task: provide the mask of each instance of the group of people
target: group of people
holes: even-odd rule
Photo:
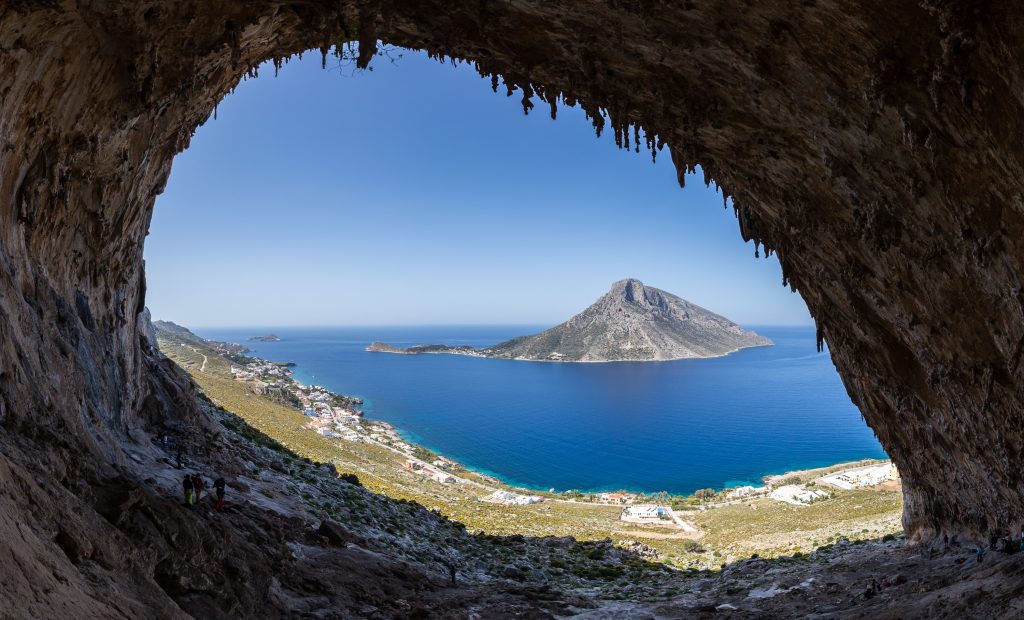
[[[1002,536],[997,533],[990,533],[988,550],[995,552],[1000,551],[1004,553],[1015,553],[1019,551],[1024,551],[1024,531],[1020,531],[1019,540],[1014,541],[1015,537],[1011,535]],[[978,563],[982,563],[986,549],[979,543],[975,549],[976,558]]]
[[[864,600],[869,599],[880,593],[885,589],[906,583],[907,579],[904,575],[898,575],[894,578],[883,578],[881,581],[876,578],[871,578],[867,584],[863,593],[854,599],[854,604],[858,598]]]
[[[201,501],[203,491],[206,487],[206,482],[201,474],[184,475],[182,483],[184,494],[185,505],[191,509]],[[223,477],[220,477],[213,482],[216,495],[216,500],[213,507],[218,512],[224,509],[225,501],[225,494],[226,482]]]

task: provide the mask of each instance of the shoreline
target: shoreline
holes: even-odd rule
[[[481,352],[435,351],[410,352],[406,350],[371,350],[370,345],[364,349],[365,352],[412,356],[427,355],[447,355],[497,360],[565,364],[601,364],[624,363],[646,363],[669,362],[689,360],[703,360],[723,358],[743,350],[775,346],[773,342],[765,344],[759,344],[740,347],[718,355],[679,357],[659,359],[589,360],[536,359],[521,357],[502,357],[486,355]],[[431,345],[412,345],[416,346],[433,346]]]
[[[474,467],[427,447],[422,438],[365,412],[350,395],[337,395],[299,367],[294,374],[263,358],[225,354],[219,341],[182,342],[176,334],[160,333],[160,349],[191,376],[211,404],[223,410],[223,421],[229,430],[269,439],[260,451],[262,463],[299,483],[310,464],[331,464],[334,473],[376,495],[419,505],[466,525],[467,531],[494,536],[525,535],[605,542],[632,548],[639,544],[672,569],[713,570],[724,562],[751,557],[794,556],[794,552],[808,553],[843,537],[867,540],[900,533],[899,510],[902,505],[898,475],[893,476],[894,483],[875,484],[870,473],[852,473],[872,461],[814,462],[827,467],[777,469],[785,479],[770,486],[751,482],[758,477],[748,472],[735,473],[717,489],[701,489],[690,494],[583,491],[555,492],[507,480],[481,467]],[[663,484],[684,480],[686,472],[699,471],[716,460],[702,458],[677,476],[661,476]],[[365,406],[380,416],[380,404],[366,398]],[[386,383],[372,388],[386,400]],[[308,500],[315,511],[324,508],[319,501]],[[298,393],[306,403],[298,403],[288,393]],[[833,484],[832,479],[853,484],[854,488]],[[658,521],[646,521],[657,506]],[[490,452],[484,449],[478,456],[486,461]],[[808,472],[801,480],[786,477]],[[697,476],[690,483],[708,485]],[[781,463],[801,467],[802,462]],[[820,480],[826,469],[830,479]],[[269,357],[281,353],[271,348]]]
[[[551,498],[560,498],[563,494],[574,493],[584,496],[593,496],[620,491],[640,496],[667,495],[673,498],[693,497],[698,488],[685,493],[665,490],[648,490],[637,487],[615,486],[569,489],[551,492],[556,487],[533,485],[512,480],[483,466],[467,464],[458,458],[426,445],[419,436],[392,423],[376,417],[377,412],[372,400],[359,395],[343,394],[316,382],[316,377],[304,371],[302,366],[292,361],[286,366],[271,360],[253,355],[254,350],[242,355],[258,363],[279,366],[289,381],[304,389],[315,388],[344,399],[356,397],[359,401],[359,417],[366,422],[390,432],[413,449],[427,452],[434,458],[441,458],[466,471],[475,474],[491,484],[496,484],[516,492],[539,494]],[[815,472],[846,469],[869,463],[885,462],[887,458],[866,457],[859,459],[802,467],[788,468],[784,470],[774,469],[755,477],[761,481],[732,479],[721,482],[720,486],[708,487],[719,493],[725,493],[736,488],[760,484],[769,485],[780,480],[796,476],[808,476]],[[684,359],[713,359],[727,356],[740,350],[773,346],[774,343],[739,348],[724,354],[707,358],[678,358],[674,360],[632,360],[559,362],[564,363],[619,363],[635,361],[651,362],[658,361],[678,361]],[[487,357],[485,356],[444,351],[416,353],[395,352],[407,355],[425,354],[440,355],[460,355],[466,357]],[[489,358],[516,361],[542,361],[557,362],[557,360],[534,360],[522,358]],[[383,447],[398,449],[387,443],[363,438]],[[207,340],[210,345],[234,346],[230,343]],[[362,404],[369,403],[373,414],[367,417]],[[301,375],[309,384],[299,380],[295,375]],[[312,428],[306,428],[307,432],[316,433]]]
[[[570,488],[551,493],[552,486],[537,486],[511,480],[499,473],[481,466],[468,464],[457,457],[425,444],[419,436],[392,423],[376,417],[363,415],[365,420],[385,427],[393,431],[405,442],[415,447],[429,452],[438,457],[449,460],[459,467],[516,491],[535,493],[556,497]],[[731,480],[723,482],[722,486],[712,487],[718,492],[726,492],[732,489],[754,484],[766,484],[796,476],[808,476],[814,473],[829,470],[853,468],[869,463],[881,463],[890,460],[887,456],[883,458],[866,457],[849,461],[842,461],[816,466],[770,471],[758,476],[758,480]],[[640,495],[651,495],[666,493],[672,497],[688,497],[693,495],[697,489],[686,493],[673,492],[664,489],[656,490],[618,486],[609,486],[584,489],[570,489],[585,495],[595,495],[612,492],[623,491]],[[456,353],[430,352],[421,355],[463,355]],[[508,359],[512,361],[554,361],[505,358],[490,358],[494,359]],[[327,386],[315,384],[319,387],[336,394],[341,394]],[[757,345],[750,347],[744,347],[738,350],[774,345]],[[677,360],[635,360],[639,361],[679,361]],[[365,401],[366,397],[359,395],[353,395]],[[680,358],[684,359],[715,359],[713,358]],[[581,362],[585,363],[616,363],[614,362]],[[297,364],[293,368],[297,370],[302,366]]]

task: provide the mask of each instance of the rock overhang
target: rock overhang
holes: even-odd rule
[[[741,235],[779,257],[785,284],[801,291],[849,392],[904,476],[907,534],[925,539],[944,533],[984,533],[1024,525],[1024,378],[1020,364],[1024,340],[1021,234],[1024,187],[1021,134],[1024,20],[1012,2],[914,4],[791,2],[476,2],[95,2],[11,3],[0,9],[0,263],[0,416],[6,433],[39,438],[58,429],[78,429],[83,471],[115,459],[126,431],[159,415],[196,415],[162,369],[150,360],[137,318],[145,306],[142,246],[154,202],[169,173],[172,160],[236,82],[268,59],[278,64],[303,50],[328,54],[339,42],[360,41],[358,63],[370,62],[378,40],[468,62],[532,106],[579,105],[624,148],[667,147],[681,179],[698,166],[732,198]]]

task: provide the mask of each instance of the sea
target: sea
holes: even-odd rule
[[[701,488],[718,488],[760,483],[762,476],[886,455],[845,390],[828,353],[817,353],[813,327],[752,327],[775,342],[774,346],[745,349],[720,358],[658,362],[558,363],[490,359],[451,355],[403,355],[365,352],[365,347],[377,340],[400,346],[435,343],[484,347],[516,336],[539,332],[544,326],[469,326],[194,329],[205,338],[242,343],[263,359],[295,362],[294,379],[363,398],[366,417],[392,423],[406,439],[514,486],[536,489],[595,491],[620,490],[687,494]],[[249,342],[248,337],[271,332],[281,337],[280,342]]]

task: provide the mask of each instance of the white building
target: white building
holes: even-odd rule
[[[438,482],[445,484],[452,484],[457,481],[455,477],[445,472],[441,472],[430,467],[425,467],[418,470],[417,473],[424,475]]]
[[[786,485],[776,488],[771,492],[770,497],[775,500],[795,505],[807,505],[819,499],[824,499],[830,496],[827,491],[816,489],[806,489],[798,485]]]
[[[767,491],[767,487],[763,486],[757,487],[746,485],[730,489],[725,497],[732,499],[746,497],[763,493]]]
[[[653,505],[634,505],[623,508],[621,515],[621,519],[650,520],[658,520],[667,518],[665,507]]]
[[[535,496],[520,495],[506,491],[499,490],[488,496],[487,500],[510,505],[529,505],[539,503],[545,500],[541,497]]]
[[[889,480],[896,480],[898,475],[893,464],[889,462],[879,465],[857,468],[828,475],[818,479],[824,483],[842,489],[848,490],[861,487],[878,485]]]

